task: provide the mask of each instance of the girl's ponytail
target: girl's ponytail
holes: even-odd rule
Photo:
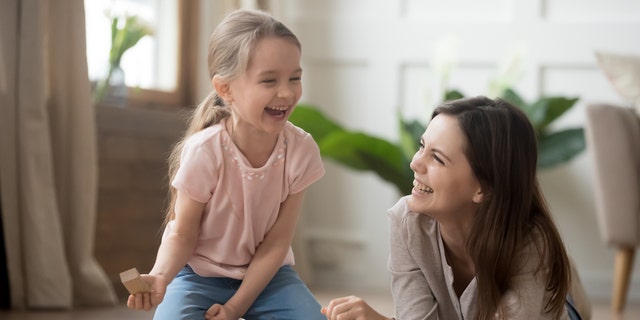
[[[177,193],[171,184],[175,176],[180,165],[180,158],[184,144],[188,137],[206,128],[218,123],[230,115],[229,111],[220,97],[215,90],[212,90],[204,100],[195,108],[189,120],[187,129],[183,137],[174,147],[168,159],[169,197],[170,201],[165,213],[164,226],[175,217],[175,213],[174,209]]]

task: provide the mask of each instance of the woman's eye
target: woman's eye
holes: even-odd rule
[[[424,145],[422,141],[420,141],[419,144],[419,149],[424,149]]]
[[[434,154],[433,157],[438,163],[443,164],[444,164],[444,160],[443,162],[438,156]]]
[[[301,81],[301,77],[293,77],[289,79],[291,80],[289,81]]]

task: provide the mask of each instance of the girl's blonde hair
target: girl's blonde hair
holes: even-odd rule
[[[283,24],[265,12],[254,10],[238,10],[227,15],[214,31],[210,38],[208,53],[208,66],[210,79],[217,76],[226,81],[230,81],[246,70],[255,45],[258,40],[267,37],[274,37],[287,39],[301,49],[301,44],[295,35]],[[230,115],[230,110],[214,88],[208,95],[195,109],[190,117],[188,126],[183,137],[175,146],[168,159],[169,197],[170,201],[165,213],[165,225],[175,217],[175,206],[177,191],[171,185],[180,165],[180,158],[184,144],[188,137],[208,127],[218,123]]]

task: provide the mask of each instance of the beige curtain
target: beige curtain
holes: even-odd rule
[[[97,195],[97,158],[95,116],[90,100],[90,85],[87,73],[84,14],[83,0],[1,0],[0,5],[0,142],[0,193],[12,308],[66,308],[80,306],[114,304],[117,300],[111,284],[93,256]]]

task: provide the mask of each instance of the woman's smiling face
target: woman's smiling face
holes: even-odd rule
[[[413,157],[410,166],[414,173],[414,187],[408,203],[409,209],[414,212],[427,214],[438,220],[449,217],[454,218],[462,215],[473,214],[477,205],[482,199],[481,187],[471,168],[465,153],[467,140],[458,123],[457,119],[452,116],[441,114],[432,119],[421,139],[420,148]]]

